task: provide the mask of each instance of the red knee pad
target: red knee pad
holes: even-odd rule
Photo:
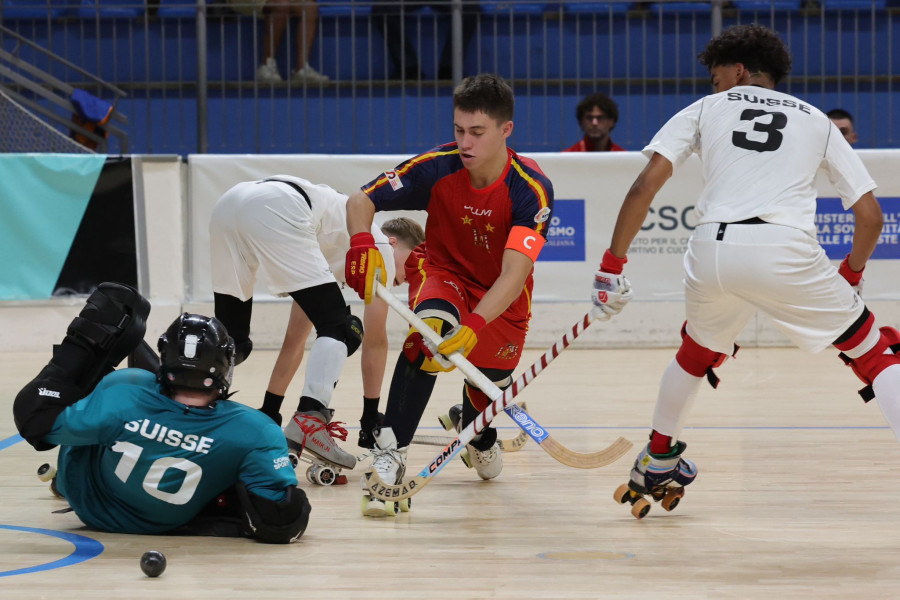
[[[892,327],[881,327],[879,340],[872,349],[856,359],[852,359],[842,352],[839,356],[867,386],[858,392],[863,398],[867,402],[874,397],[871,387],[872,382],[881,372],[890,366],[900,364],[900,331]]]
[[[723,353],[715,352],[700,345],[690,337],[686,330],[686,321],[681,330],[682,344],[675,357],[679,365],[688,373],[696,377],[706,376],[711,386],[716,388],[720,380],[713,370],[722,365],[729,356]],[[736,355],[739,348],[736,344],[732,356]]]

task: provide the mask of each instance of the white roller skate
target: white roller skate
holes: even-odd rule
[[[466,450],[461,453],[460,457],[467,467],[475,469],[481,479],[486,480],[496,478],[502,470],[502,458],[500,446],[498,442],[496,428],[487,428],[466,445]],[[460,403],[450,408],[447,415],[440,416],[439,421],[446,430],[454,429],[458,434],[462,429],[462,414],[463,408]]]
[[[327,409],[323,412],[316,411],[296,412],[284,430],[290,452],[300,460],[310,463],[306,475],[309,482],[319,485],[329,485],[337,483],[346,483],[346,476],[340,474],[342,469],[353,469],[356,464],[356,458],[343,450],[336,444],[335,439],[346,440],[348,433],[342,422],[332,422],[333,410]]]
[[[405,471],[407,452],[407,448],[398,449],[395,435],[390,427],[379,427],[374,430],[374,446],[370,454],[374,457],[372,468],[383,482],[394,485],[402,481]],[[411,499],[404,499],[397,502],[387,502],[372,496],[366,487],[365,477],[361,479],[363,487],[362,515],[372,517],[390,517],[395,516],[397,512],[409,512]]]
[[[630,481],[618,487],[614,493],[614,498],[619,504],[632,503],[632,516],[641,520],[650,510],[650,501],[644,496],[649,496],[654,502],[660,502],[664,510],[671,511],[676,507],[684,495],[684,487],[693,482],[697,475],[696,465],[691,461],[681,457],[686,448],[686,443],[679,441],[674,449],[669,454],[659,455],[650,453],[648,444],[639,454],[631,471]]]

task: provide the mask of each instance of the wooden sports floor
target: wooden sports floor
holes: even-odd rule
[[[313,507],[309,528],[300,542],[289,546],[263,545],[250,540],[113,535],[86,530],[72,513],[53,514],[64,506],[34,474],[41,463],[54,461],[56,452],[38,453],[16,437],[10,408],[16,392],[49,359],[49,353],[0,353],[0,403],[7,416],[0,429],[0,598],[170,599],[469,598],[897,598],[900,594],[900,447],[874,403],[865,405],[855,393],[860,384],[832,351],[814,357],[793,349],[744,349],[719,372],[723,382],[716,392],[704,384],[683,437],[701,473],[676,510],[668,514],[657,503],[642,522],[613,501],[613,490],[625,481],[635,454],[646,439],[659,378],[673,350],[573,350],[566,351],[521,394],[534,418],[561,442],[579,452],[599,450],[623,435],[636,445],[625,457],[605,468],[583,472],[560,465],[531,441],[522,451],[505,455],[502,475],[485,483],[456,459],[414,498],[411,512],[378,521],[360,516],[361,491],[355,471],[346,486],[314,487],[297,471]],[[259,351],[235,373],[236,400],[257,406],[276,353]],[[355,426],[362,406],[357,354],[349,361],[333,402],[338,417]],[[437,416],[460,398],[460,375],[442,374],[419,433],[439,436]],[[157,580],[143,576],[138,559],[149,548],[164,552],[169,568]],[[409,453],[409,471],[416,473],[440,450],[417,445]],[[498,419],[502,439],[518,432],[503,414]],[[346,447],[354,453],[357,431],[353,427]],[[540,355],[534,351],[525,354],[522,367]],[[299,376],[290,398],[299,396]]]

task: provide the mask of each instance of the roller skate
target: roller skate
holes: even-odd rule
[[[371,454],[374,458],[372,468],[381,480],[393,486],[401,481],[405,473],[407,448],[398,449],[395,435],[390,427],[377,427],[373,433],[373,448]],[[372,517],[393,517],[399,512],[409,512],[411,499],[407,498],[396,502],[384,501],[371,495],[366,486],[365,478],[362,478],[363,491],[362,506],[362,515]]]
[[[499,475],[502,470],[502,459],[500,447],[498,442],[496,429],[488,427],[467,444],[465,450],[460,453],[460,458],[468,468],[474,468],[480,477],[485,480],[493,479]],[[458,434],[462,428],[462,416],[463,408],[460,403],[451,407],[446,415],[440,415],[439,420],[445,430],[455,430]]]
[[[64,497],[60,492],[57,486],[57,469],[48,463],[44,463],[37,469],[37,475],[40,480],[44,482],[49,482],[49,487],[52,494],[57,498],[64,499]]]
[[[295,466],[301,462],[310,463],[305,475],[309,482],[318,485],[346,484],[347,480],[346,476],[341,474],[342,469],[353,469],[356,464],[356,458],[343,450],[335,443],[334,438],[345,441],[348,433],[341,422],[332,422],[333,411],[326,408],[324,412],[314,411],[297,412],[285,428],[284,432],[287,439],[289,451]]]
[[[369,449],[374,449],[374,437],[373,430],[383,424],[385,414],[378,412],[375,420],[373,421],[362,418],[360,420],[360,428],[358,442],[358,447]]]
[[[631,514],[638,519],[644,518],[650,510],[651,504],[645,496],[649,496],[654,502],[661,502],[662,507],[668,511],[675,510],[684,494],[684,487],[692,482],[698,474],[694,463],[681,457],[687,446],[684,442],[679,441],[676,446],[670,453],[663,455],[650,454],[649,445],[639,454],[631,471],[630,481],[618,487],[614,493],[614,498],[619,504],[631,503],[632,507]]]

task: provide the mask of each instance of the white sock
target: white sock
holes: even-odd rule
[[[655,410],[652,422],[652,428],[656,431],[677,440],[683,428],[685,420],[704,377],[696,377],[688,373],[673,359],[665,370],[661,381]]]
[[[900,441],[900,364],[885,368],[874,380],[872,385],[876,400],[885,418],[896,436]]]
[[[342,342],[330,337],[317,337],[310,350],[305,375],[305,382],[302,395],[313,398],[328,407],[335,387],[347,358],[347,346]]]

